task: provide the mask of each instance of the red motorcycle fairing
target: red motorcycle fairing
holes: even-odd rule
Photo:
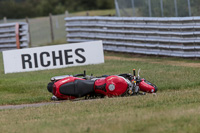
[[[106,95],[110,97],[115,96],[119,96],[123,94],[127,91],[128,85],[126,81],[123,77],[117,76],[107,76],[109,77],[97,79],[95,82],[95,89],[94,89],[96,93]]]
[[[151,83],[147,81],[143,80],[145,79],[140,79],[142,80],[139,84],[140,91],[151,93],[155,93],[157,91],[157,87]]]
[[[123,77],[117,76],[109,76],[105,78],[101,78],[94,81],[90,80],[86,80],[81,78],[73,77],[70,76],[62,79],[54,83],[53,88],[53,94],[59,99],[64,99],[62,100],[69,99],[74,99],[79,97],[79,93],[82,96],[84,96],[88,94],[93,91],[98,94],[104,94],[102,95],[107,96],[111,97],[114,96],[118,96],[122,95],[127,91],[128,85],[126,81]],[[71,93],[71,92],[77,95],[67,95]],[[73,90],[76,90],[76,92],[74,93]]]
[[[54,83],[53,88],[53,95],[57,97],[59,99],[64,99],[62,100],[69,99],[74,99],[78,97],[65,95],[61,93],[60,92],[60,87],[65,84],[73,82],[76,80],[85,80],[77,77],[73,77],[69,76],[69,77],[64,78]]]

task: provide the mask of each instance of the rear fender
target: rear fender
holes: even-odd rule
[[[83,80],[85,79],[70,76],[65,78],[64,78],[54,83],[53,88],[53,96],[54,94],[57,98],[62,99],[73,99],[77,98],[73,96],[69,96],[61,94],[59,90],[60,86],[62,86],[62,85],[67,83],[74,82],[76,80]]]

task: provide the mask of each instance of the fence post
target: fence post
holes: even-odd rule
[[[149,12],[149,17],[152,17],[151,4],[151,0],[148,0]]]
[[[164,16],[163,13],[163,0],[160,0],[161,13],[162,18]]]
[[[119,18],[121,16],[120,13],[118,2],[117,0],[113,1],[115,2],[116,13]]]
[[[191,16],[191,9],[190,0],[187,0],[188,4],[188,8],[189,16]]]
[[[32,47],[31,38],[30,29],[30,25],[28,17],[26,17],[26,21],[28,25],[28,29],[29,37],[29,47]]]
[[[5,24],[6,22],[7,24],[7,17],[5,17],[3,19]]]
[[[131,2],[133,10],[133,17],[137,16],[135,14],[135,4],[134,0],[131,0]]]
[[[52,15],[53,14],[49,13],[50,25],[51,35],[51,39],[53,43],[54,41],[54,35],[53,28]]]
[[[178,17],[178,13],[177,4],[177,0],[174,0],[175,13],[175,16]]]
[[[16,45],[17,49],[20,49],[20,45],[19,34],[19,23],[16,23],[15,27],[16,41]]]
[[[65,14],[66,15],[64,16],[69,17],[69,13],[66,9]]]

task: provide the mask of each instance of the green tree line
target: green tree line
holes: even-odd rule
[[[115,0],[0,0],[0,19],[1,19],[6,16],[8,18],[18,18],[31,17],[46,16],[50,14],[48,13],[57,14],[63,14],[66,10],[70,12],[85,11],[90,10],[107,9],[111,9],[115,8],[114,1]],[[144,17],[149,16],[148,4],[147,0],[134,0],[135,2],[135,6],[138,12],[139,16],[143,16]],[[164,17],[171,17],[175,16],[174,0],[163,0],[163,11]],[[176,0],[177,2],[178,16],[182,17],[187,16],[188,16],[188,9],[187,0]],[[152,17],[162,17],[161,13],[160,0],[151,0]],[[191,4],[191,10],[192,16],[199,16],[200,14],[200,10],[199,6],[200,4],[200,0],[190,0]],[[117,1],[121,1],[119,7],[122,6],[129,8],[131,8],[131,0],[119,0]]]
[[[113,9],[114,7],[114,0],[0,0],[0,18],[2,18],[6,16],[8,18],[20,18],[29,17],[46,16],[50,13],[55,14],[63,14],[66,10],[70,12],[83,11],[88,10],[107,9]]]

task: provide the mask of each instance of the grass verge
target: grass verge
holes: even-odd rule
[[[170,90],[192,89],[200,86],[200,81],[199,77],[200,73],[200,67],[184,66],[179,66],[180,62],[183,64],[188,64],[188,60],[184,59],[175,59],[171,62],[175,64],[170,64],[171,58],[144,57],[137,57],[129,56],[121,54],[115,54],[105,53],[105,63],[97,65],[91,65],[75,67],[71,67],[60,69],[49,70],[30,72],[18,73],[8,74],[4,74],[2,56],[2,54],[0,54],[0,99],[0,105],[12,104],[33,103],[39,102],[50,101],[51,94],[47,92],[46,86],[49,81],[51,77],[59,75],[72,74],[82,73],[85,69],[87,72],[87,74],[94,74],[94,76],[99,76],[105,74],[112,75],[110,74],[131,73],[133,68],[138,70],[140,67],[141,71],[140,76],[145,78],[158,86],[158,93],[162,91]],[[189,62],[194,63],[198,65],[198,61],[194,60]],[[179,62],[177,65],[174,63]]]
[[[28,132],[35,133],[42,132],[40,133],[61,132],[71,132],[84,133],[82,132],[90,133],[88,132],[103,133],[101,132],[112,133],[114,132],[119,133],[135,133],[139,132],[158,133],[189,133],[197,133],[200,129],[199,125],[200,119],[200,106],[199,108],[200,99],[199,97],[200,93],[199,86],[198,89],[194,89],[188,90],[185,89],[181,90],[169,90],[161,92],[156,96],[151,95],[149,94],[145,96],[120,97],[116,98],[109,98],[93,100],[81,101],[71,102],[73,101],[67,101],[60,104],[42,106],[40,107],[32,107],[20,109],[10,110],[0,110],[1,119],[0,120],[0,127],[2,132]]]
[[[200,121],[200,109],[199,105],[200,101],[200,82],[199,75],[200,73],[199,60],[192,60],[176,58],[141,57],[125,54],[105,53],[105,64],[83,66],[79,67],[72,67],[60,69],[21,73],[5,74],[3,68],[2,54],[0,52],[0,105],[30,103],[50,101],[51,94],[46,91],[46,86],[49,81],[50,77],[57,75],[82,73],[81,72],[86,69],[88,74],[92,73],[97,76],[104,74],[115,74],[131,72],[133,67],[137,69],[141,68],[141,72],[140,76],[144,77],[157,85],[159,89],[157,96],[149,94],[142,96],[123,97],[98,99],[94,100],[78,101],[66,101],[59,104],[54,104],[37,107],[32,107],[17,109],[10,109],[0,110],[0,126],[1,132],[12,132],[21,133],[26,132],[35,133],[66,132],[89,133],[91,132],[100,133],[104,132],[109,133],[117,132],[115,133],[135,133],[139,132],[158,133],[198,133],[200,129],[199,125]]]

